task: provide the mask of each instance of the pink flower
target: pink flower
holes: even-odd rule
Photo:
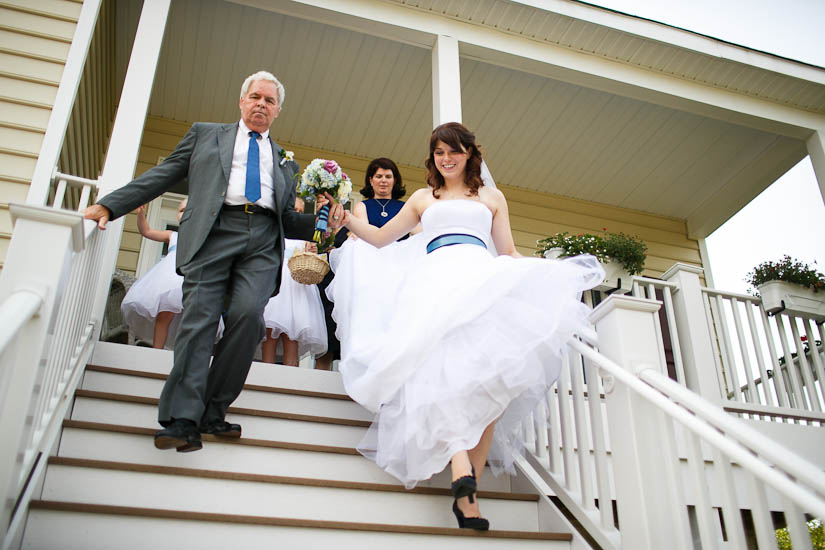
[[[347,175],[347,174],[342,172],[342,179],[345,180],[349,179]]]
[[[331,174],[335,174],[339,168],[336,162],[331,160],[328,160],[324,162],[324,169]]]

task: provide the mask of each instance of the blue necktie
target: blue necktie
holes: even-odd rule
[[[257,139],[260,135],[257,131],[249,131],[250,138],[248,152],[246,172],[246,179],[245,196],[251,203],[255,203],[261,196],[260,168],[259,155],[259,149]]]

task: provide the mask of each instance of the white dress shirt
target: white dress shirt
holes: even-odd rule
[[[224,203],[230,205],[241,205],[250,202],[245,198],[246,184],[246,168],[249,145],[249,134],[250,130],[241,119],[236,136],[227,192]],[[255,204],[275,211],[273,176],[273,160],[272,147],[269,140],[269,129],[257,139],[259,147],[259,158],[261,193],[261,197]]]

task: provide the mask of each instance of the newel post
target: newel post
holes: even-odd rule
[[[662,275],[663,280],[678,284],[678,290],[673,293],[673,301],[674,313],[681,346],[687,388],[712,402],[718,403],[723,399],[720,389],[722,385],[718,379],[714,354],[714,345],[709,332],[699,276],[704,272],[699,266],[677,263]]]
[[[690,533],[686,509],[681,501],[675,469],[676,462],[672,432],[668,435],[661,413],[656,407],[623,383],[610,384],[610,380],[605,380],[605,400],[611,446],[614,483],[623,548],[650,550],[665,548],[688,548],[683,541],[690,541]],[[591,319],[597,328],[599,352],[633,374],[643,369],[653,369],[667,377],[667,366],[661,362],[655,319],[662,302],[658,301],[613,294],[591,313]]]

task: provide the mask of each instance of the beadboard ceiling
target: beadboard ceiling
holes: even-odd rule
[[[497,183],[688,220],[695,238],[707,235],[807,154],[803,141],[552,78],[504,62],[490,63],[468,47],[462,47],[461,70],[463,122],[475,131]],[[422,167],[432,123],[431,52],[427,48],[356,30],[290,15],[284,0],[271,3],[276,12],[222,0],[175,0],[172,5],[148,114],[178,121],[232,121],[238,118],[237,100],[242,79],[262,67],[275,73],[287,88],[284,106],[271,131],[275,140],[368,158],[387,156],[404,165]],[[443,1],[387,0],[405,8],[497,28],[567,48],[589,48],[592,53],[718,86],[736,86],[741,93],[825,113],[825,97],[821,85],[757,71],[724,65],[701,54],[662,48],[662,44],[615,30],[499,0]],[[118,2],[118,70],[122,80],[141,7],[138,2]]]

